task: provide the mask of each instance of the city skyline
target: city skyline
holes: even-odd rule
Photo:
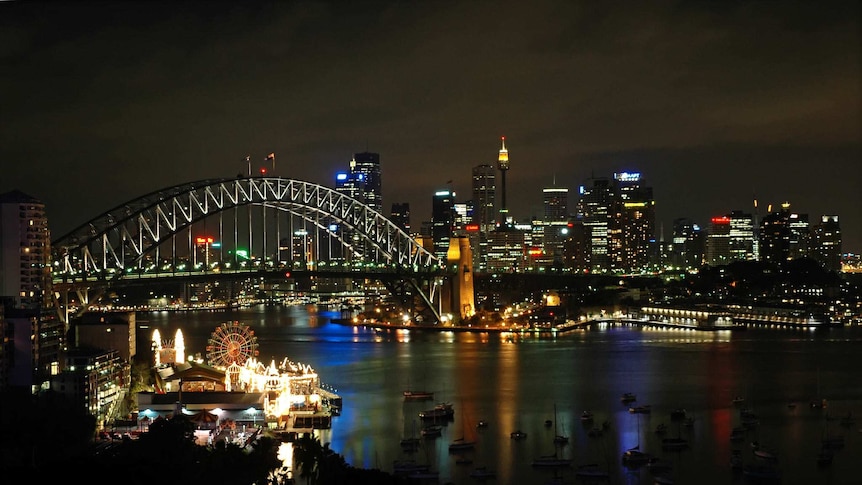
[[[255,169],[268,165],[268,153],[279,161],[274,174],[334,187],[335,173],[343,171],[355,152],[380,153],[384,215],[394,203],[409,202],[414,230],[430,217],[433,192],[451,185],[460,201],[469,199],[471,167],[496,163],[500,137],[505,135],[511,163],[507,178],[507,206],[517,221],[542,214],[542,188],[556,186],[571,189],[570,210],[579,184],[621,171],[640,172],[656,196],[657,227],[669,239],[672,220],[685,217],[706,228],[710,218],[739,210],[751,212],[756,198],[762,215],[784,202],[816,223],[823,214],[838,214],[846,252],[862,252],[862,197],[856,186],[862,178],[860,4],[853,2],[612,5],[554,1],[531,2],[410,2],[215,4],[88,3],[31,5],[21,2],[0,2],[2,112],[0,193],[18,189],[45,202],[53,239],[122,203],[157,190],[187,182],[247,173],[248,155]]]

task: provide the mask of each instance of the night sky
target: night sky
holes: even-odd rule
[[[592,176],[607,177],[618,171],[638,171],[654,190],[659,227],[669,240],[672,219],[686,216],[706,227],[710,217],[740,210],[754,213],[753,200],[758,199],[760,215],[784,202],[816,223],[823,214],[839,214],[845,251],[862,253],[862,4],[858,2],[593,2],[533,0],[529,1],[253,2],[0,2],[0,193],[16,189],[45,201],[53,239],[117,205],[162,188],[207,178],[232,177],[247,171],[246,154],[259,169],[268,153],[276,153],[276,175],[334,186],[334,173],[345,169],[354,152],[380,153],[385,214],[393,202],[410,202],[414,229],[430,218],[431,196],[451,180],[460,200],[468,200],[472,166],[496,162],[501,136],[506,136],[511,165],[507,177],[509,210],[518,220],[542,214],[542,187],[569,187],[573,208],[577,188]]]

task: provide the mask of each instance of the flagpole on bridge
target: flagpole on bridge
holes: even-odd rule
[[[267,156],[266,160],[272,160],[272,171],[273,177],[275,174],[275,154],[273,153],[271,153]]]

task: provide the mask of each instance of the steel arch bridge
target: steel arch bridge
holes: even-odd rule
[[[323,270],[326,266],[400,275],[401,285],[392,285],[391,291],[414,294],[428,286],[427,275],[441,275],[446,265],[393,222],[354,198],[318,184],[280,177],[240,177],[196,181],[162,189],[126,202],[88,221],[52,243],[54,281],[70,282],[94,280],[114,281],[144,273],[169,275],[181,270],[208,270],[212,264],[235,264],[234,268],[263,269],[280,267]],[[229,240],[232,233],[233,245],[226,262],[223,245],[219,243],[219,255],[214,255],[214,241]],[[432,294],[423,297],[432,309]],[[406,300],[412,295],[396,295]],[[225,222],[224,215],[234,216]]]

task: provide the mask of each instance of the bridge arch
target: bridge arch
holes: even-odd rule
[[[252,251],[252,207],[261,207],[264,219],[268,209],[300,219],[341,246],[343,258],[376,262],[393,270],[409,272],[432,270],[443,266],[437,257],[388,219],[357,200],[327,187],[305,181],[276,177],[242,177],[196,181],[162,189],[126,202],[94,218],[52,242],[55,278],[61,277],[72,280],[94,274],[110,274],[112,278],[122,278],[125,272],[141,268],[146,256],[173,242],[178,234],[189,231],[189,252],[194,250],[191,240],[192,227],[216,214],[234,210],[233,234],[236,241],[239,231],[236,215],[237,207],[248,206],[248,244]],[[267,260],[266,235],[264,231],[262,261]],[[280,235],[276,231],[276,255],[280,254]],[[261,223],[266,230],[266,220]]]

